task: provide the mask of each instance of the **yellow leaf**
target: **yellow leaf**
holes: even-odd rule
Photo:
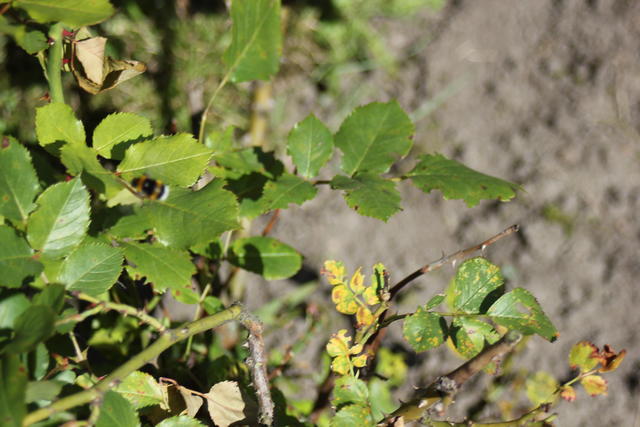
[[[349,354],[349,344],[352,338],[346,336],[347,330],[345,329],[340,329],[337,334],[333,334],[326,347],[328,354],[333,357]]]
[[[367,359],[366,355],[359,355],[361,356],[353,357],[351,360],[354,366],[359,367],[364,367],[366,364]]]
[[[576,393],[575,389],[571,386],[567,386],[563,387],[561,392],[560,395],[563,399],[569,402],[571,402],[575,401],[576,397]]]
[[[606,380],[600,376],[596,375],[591,375],[584,378],[580,381],[584,388],[586,392],[592,396],[607,394],[607,390],[608,388]]]
[[[376,295],[376,291],[373,287],[369,287],[363,292],[363,296],[365,300],[368,305],[375,305],[380,303],[380,300],[377,294]]]
[[[364,276],[361,272],[361,268],[358,268],[354,274],[353,275],[350,281],[350,286],[353,291],[357,294],[361,294],[364,290],[365,289],[364,282]]]
[[[343,283],[344,278],[345,274],[345,268],[342,262],[331,260],[325,261],[325,262],[321,273],[327,277],[327,279],[331,285],[335,285]]]
[[[340,312],[344,314],[355,314],[358,308],[358,305],[353,294],[346,285],[343,284],[334,286],[332,293],[332,300],[336,306],[336,309]]]
[[[331,369],[338,374],[345,375],[349,373],[351,369],[351,365],[348,356],[339,356],[334,358],[331,365]]]
[[[375,322],[376,318],[368,308],[364,307],[358,307],[356,314],[357,325],[355,326],[358,328],[371,325]]]

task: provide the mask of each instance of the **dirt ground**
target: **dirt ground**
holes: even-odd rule
[[[389,35],[387,43],[402,52],[430,31],[431,40],[424,48],[401,64],[400,75],[389,81],[374,71],[370,75],[380,90],[370,100],[398,99],[406,110],[416,112],[429,100],[434,100],[435,112],[417,119],[416,145],[421,152],[439,151],[481,171],[519,183],[527,190],[509,203],[486,201],[469,210],[461,201],[443,201],[439,193],[426,196],[407,184],[403,189],[404,211],[385,224],[350,212],[341,198],[329,191],[307,205],[286,211],[282,219],[288,226],[275,229],[275,235],[296,248],[304,248],[308,268],[318,271],[323,259],[343,259],[351,271],[361,265],[368,270],[373,263],[383,260],[396,280],[441,255],[475,244],[517,222],[522,228],[518,236],[506,239],[488,249],[485,255],[503,268],[511,287],[522,286],[533,292],[562,335],[553,345],[534,337],[516,360],[517,365],[532,371],[547,370],[562,380],[570,377],[567,358],[571,345],[583,339],[629,351],[620,370],[607,376],[610,389],[609,396],[590,398],[580,389],[577,402],[557,405],[558,426],[640,426],[640,338],[637,331],[640,326],[640,220],[640,3],[632,0],[529,0],[516,2],[500,0],[456,1],[437,14],[425,13],[408,21],[380,23]],[[418,355],[420,369],[411,379],[419,386],[460,363],[445,350]],[[401,306],[410,310],[444,287],[454,271],[450,267],[418,281]],[[276,284],[262,291],[273,296],[283,291]],[[300,110],[289,119],[295,123],[309,112]],[[457,414],[474,401],[461,399]],[[389,345],[400,341],[397,331],[389,337]],[[313,94],[305,91],[308,106],[314,104]],[[480,417],[493,415],[489,412],[480,412]]]

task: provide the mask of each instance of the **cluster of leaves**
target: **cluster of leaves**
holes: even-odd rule
[[[413,122],[396,101],[371,103],[354,109],[334,133],[311,113],[288,133],[286,151],[293,165],[261,147],[241,145],[234,129],[205,133],[206,120],[216,95],[228,83],[270,79],[279,69],[281,43],[280,0],[236,0],[231,3],[232,37],[222,59],[227,71],[203,113],[200,134],[156,135],[148,118],[132,113],[113,113],[103,118],[88,137],[85,125],[64,100],[61,71],[70,70],[81,88],[92,94],[104,93],[146,69],[140,61],[114,59],[105,54],[106,39],[93,36],[86,26],[102,22],[115,12],[108,0],[14,0],[8,15],[0,15],[0,31],[12,36],[18,45],[38,58],[49,83],[51,102],[35,110],[35,144],[25,144],[6,134],[0,138],[0,308],[0,424],[18,426],[47,418],[53,423],[87,417],[98,426],[140,426],[140,417],[163,426],[201,424],[197,416],[206,399],[210,420],[221,426],[254,421],[256,401],[246,395],[251,382],[264,420],[270,389],[255,378],[255,371],[265,362],[255,349],[245,350],[237,334],[225,344],[220,337],[192,339],[195,334],[240,317],[238,306],[224,307],[231,293],[228,286],[238,268],[256,273],[268,280],[291,277],[301,268],[302,256],[295,248],[268,236],[245,236],[235,232],[254,218],[313,199],[320,184],[343,192],[347,204],[360,214],[386,221],[402,208],[397,183],[407,180],[426,193],[440,189],[445,199],[463,199],[470,207],[485,199],[511,200],[520,186],[480,173],[439,154],[422,155],[409,173],[398,177],[388,173],[396,162],[406,157],[412,147]],[[499,269],[481,257],[463,262],[445,295],[437,295],[411,315],[387,317],[391,296],[386,270],[382,264],[375,265],[369,286],[359,269],[347,282],[344,264],[327,261],[324,269],[333,288],[332,299],[339,312],[356,317],[355,339],[342,330],[333,336],[326,348],[333,360],[330,368],[340,376],[334,387],[335,425],[370,425],[395,410],[389,389],[403,383],[406,364],[395,355],[379,350],[376,370],[390,381],[359,379],[359,373],[371,356],[363,352],[369,339],[394,321],[404,318],[404,335],[413,350],[424,351],[438,346],[446,340],[464,357],[475,357],[509,329],[553,340],[558,333],[530,293],[520,287],[505,293]],[[195,321],[169,331],[172,321],[158,309],[169,292],[178,301],[196,306]],[[132,182],[144,178],[169,187],[167,199],[150,198]],[[286,418],[286,401],[274,389],[277,416]],[[171,345],[188,338],[185,358]],[[178,371],[179,381],[159,378],[165,371]],[[158,365],[146,372],[138,369],[152,359]],[[332,170],[331,158],[340,154],[339,171]],[[606,348],[602,357],[622,360]],[[250,346],[261,334],[250,330]],[[206,393],[184,385],[189,380]],[[444,302],[448,312],[434,310]],[[266,316],[279,308],[265,307]],[[91,400],[101,405],[80,407]]]

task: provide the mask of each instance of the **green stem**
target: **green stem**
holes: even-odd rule
[[[113,310],[121,313],[125,315],[130,315],[149,325],[160,332],[164,332],[166,329],[157,319],[140,310],[138,310],[131,306],[125,304],[121,304],[108,301],[103,301],[84,293],[79,293],[77,298],[95,304],[107,310]]]
[[[227,322],[238,318],[243,311],[240,305],[235,304],[223,311],[196,321],[188,323],[182,327],[166,331],[151,345],[122,365],[90,389],[65,397],[48,406],[30,413],[23,419],[23,426],[28,426],[39,421],[49,418],[54,414],[98,399],[102,394],[116,386],[130,374],[135,371],[173,345],[196,334],[218,327]]]
[[[236,67],[230,67],[230,68],[223,78],[219,85],[215,90],[208,102],[206,107],[202,114],[200,125],[198,138],[198,142],[202,144],[204,143],[204,135],[206,123],[208,116],[210,110],[219,92],[226,84],[235,68]]]
[[[61,73],[63,53],[63,37],[62,35],[63,27],[62,23],[56,23],[51,28],[49,32],[49,38],[53,41],[53,45],[49,48],[49,52],[47,64],[47,77],[49,84],[50,95],[53,102],[65,103],[62,87],[62,80]]]

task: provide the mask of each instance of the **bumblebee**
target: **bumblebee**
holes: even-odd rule
[[[143,176],[135,178],[131,181],[131,185],[138,195],[153,200],[157,200],[161,201],[166,199],[169,194],[169,187],[158,180],[154,180],[144,175]]]

